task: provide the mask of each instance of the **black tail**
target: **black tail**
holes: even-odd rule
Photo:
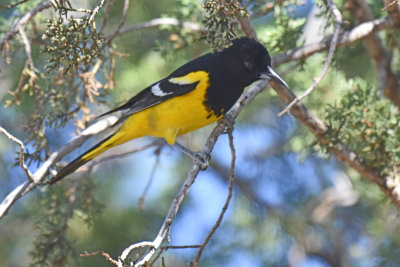
[[[48,181],[47,184],[53,184],[72,173],[87,162],[88,161],[83,160],[80,156],[71,162],[66,166],[57,172],[57,174]]]
[[[114,133],[91,148],[75,159],[66,166],[59,170],[55,176],[50,179],[47,183],[48,184],[53,184],[72,173],[80,167],[86,163],[107,150],[113,146],[105,143],[110,140],[114,135],[115,137]]]

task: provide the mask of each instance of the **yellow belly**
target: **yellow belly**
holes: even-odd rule
[[[163,138],[170,144],[175,143],[177,136],[196,130],[214,122],[223,116],[217,117],[213,111],[207,109],[204,105],[206,89],[209,85],[208,73],[202,71],[198,71],[185,76],[181,78],[173,78],[177,82],[184,82],[191,83],[199,81],[197,88],[185,95],[175,97],[152,107],[137,113],[128,118],[124,123],[118,132],[122,134],[119,144],[132,139],[148,135]]]

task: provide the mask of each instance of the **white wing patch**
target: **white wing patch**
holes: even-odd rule
[[[171,92],[164,92],[160,87],[160,83],[158,83],[154,85],[151,88],[151,92],[156,96],[162,97],[173,93]]]

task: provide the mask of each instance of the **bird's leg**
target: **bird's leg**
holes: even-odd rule
[[[176,148],[190,157],[195,161],[196,161],[200,164],[201,170],[203,170],[207,169],[208,165],[209,165],[210,155],[201,151],[199,151],[195,152],[190,150],[177,142],[174,145],[175,149]]]
[[[195,152],[190,150],[177,142],[173,146],[190,157],[195,161],[196,161],[200,164],[201,170],[204,170],[208,168],[210,158],[211,158],[209,154],[202,151],[199,151]],[[223,124],[225,126],[224,131],[225,133],[232,132],[234,126],[235,120],[231,115],[227,114],[223,117],[223,118],[219,120],[219,123]]]

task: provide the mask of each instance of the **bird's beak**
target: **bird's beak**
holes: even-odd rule
[[[269,80],[273,79],[274,81],[278,82],[284,86],[289,89],[290,88],[287,84],[274,70],[271,66],[268,66],[266,72],[260,74],[260,78],[263,79]]]

